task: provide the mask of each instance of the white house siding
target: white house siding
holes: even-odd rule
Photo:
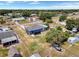
[[[71,37],[68,39],[68,43],[73,44],[79,41],[79,38],[77,37]]]

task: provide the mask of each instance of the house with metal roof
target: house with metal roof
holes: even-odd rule
[[[17,36],[15,35],[17,34],[12,31],[3,31],[5,32],[0,32],[0,43],[4,46],[6,47],[19,42]]]
[[[45,25],[38,24],[34,24],[34,25],[26,27],[25,28],[25,29],[28,35],[29,33],[30,35],[32,34],[36,35],[34,34],[38,34],[46,30],[47,28],[47,26]]]

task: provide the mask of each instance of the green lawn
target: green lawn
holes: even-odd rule
[[[23,20],[19,21],[20,24],[24,24],[28,22],[28,20]]]
[[[8,56],[8,49],[2,48],[0,48],[0,57],[4,57]]]

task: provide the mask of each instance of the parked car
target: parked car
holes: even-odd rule
[[[53,44],[52,46],[58,51],[62,51],[62,49],[59,44]]]
[[[78,31],[78,29],[77,28],[73,28],[71,32],[73,33],[77,33]]]

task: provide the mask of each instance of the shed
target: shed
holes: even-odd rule
[[[2,46],[6,46],[4,47],[9,46],[15,43],[18,43],[18,39],[16,35],[13,31],[8,31],[4,32],[0,32],[0,43],[4,45]]]
[[[29,33],[30,35],[33,34],[38,34],[45,30],[46,26],[37,25],[36,23],[36,25],[32,25],[32,26],[25,27],[25,29],[28,35]]]
[[[69,37],[68,39],[68,43],[73,44],[79,41],[79,37]]]

